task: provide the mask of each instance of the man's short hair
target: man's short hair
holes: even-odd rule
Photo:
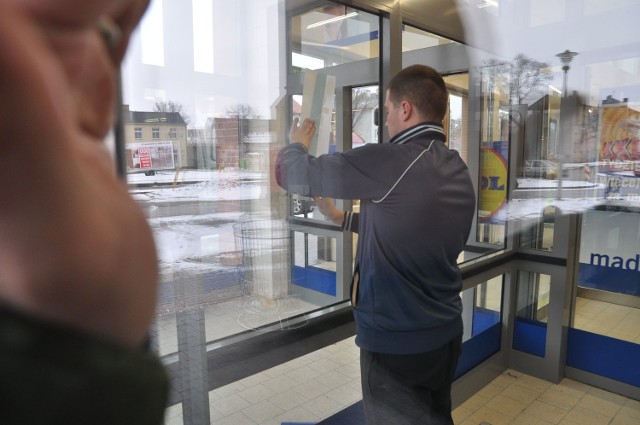
[[[403,100],[407,100],[415,106],[419,112],[423,114],[426,119],[441,123],[446,114],[448,106],[448,92],[444,81],[441,75],[434,69],[425,65],[412,65],[398,72],[389,82],[387,87],[390,101],[397,104]]]

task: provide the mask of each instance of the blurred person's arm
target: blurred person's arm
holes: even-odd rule
[[[25,400],[2,414],[7,423],[105,423],[103,415],[129,396],[140,423],[159,423],[166,398],[166,376],[159,361],[141,348],[154,315],[158,275],[153,237],[144,215],[115,174],[113,162],[102,142],[114,122],[117,73],[131,33],[147,6],[147,0],[0,0],[0,175],[0,354],[2,358],[0,399]],[[39,413],[44,421],[20,421],[21,415]],[[46,401],[57,400],[58,411],[46,411]],[[72,406],[87,404],[76,412],[94,413],[89,419],[81,413],[74,416]],[[118,386],[151,391],[118,391]],[[104,390],[101,397],[94,397],[98,389]]]

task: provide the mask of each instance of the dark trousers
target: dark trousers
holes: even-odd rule
[[[451,385],[461,350],[462,336],[431,352],[406,355],[399,355],[369,352],[364,350],[360,352],[361,377],[364,407],[367,425],[453,425],[451,414]]]

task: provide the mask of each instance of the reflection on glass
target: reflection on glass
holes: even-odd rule
[[[584,211],[605,204],[617,207],[635,206],[640,199],[640,186],[637,182],[640,171],[639,113],[637,89],[640,79],[638,55],[625,56],[616,61],[588,59],[587,64],[578,63],[583,57],[579,54],[566,58],[566,52],[554,53],[545,63],[523,53],[518,53],[510,60],[487,60],[482,70],[483,110],[482,114],[481,195],[479,201],[479,240],[491,242],[493,229],[486,228],[484,222],[495,224],[503,213],[495,210],[502,200],[494,189],[501,187],[493,172],[500,167],[485,164],[495,162],[496,141],[507,141],[515,150],[506,153],[514,156],[516,182],[510,195],[507,218],[524,222],[523,247],[552,251],[553,226],[553,207],[565,211]],[[624,75],[627,82],[620,85],[612,75]],[[585,72],[592,77],[584,81],[579,80],[579,72]]]
[[[379,17],[338,3],[322,2],[295,17],[279,2],[230,2],[154,0],[138,32],[134,35],[122,75],[127,180],[132,194],[147,213],[158,248],[160,279],[155,336],[160,354],[175,359],[179,347],[220,340],[247,331],[238,317],[256,309],[255,300],[243,282],[245,248],[236,239],[233,226],[249,216],[255,219],[289,209],[289,201],[271,181],[272,154],[285,140],[284,129],[291,120],[287,77],[297,71],[335,66],[378,57]],[[525,247],[551,251],[554,229],[552,209],[584,212],[574,327],[640,344],[637,285],[638,263],[637,210],[640,204],[640,63],[632,19],[638,15],[638,1],[585,0],[582,7],[544,7],[553,2],[473,2],[465,30],[473,44],[502,57],[495,64],[472,63],[471,81],[459,85],[454,74],[445,78],[452,95],[448,129],[450,146],[479,171],[479,207],[477,240],[502,247],[508,220],[533,220],[522,240]],[[322,273],[335,273],[335,240],[296,230],[291,239],[291,293],[304,312],[340,299],[340,287],[330,296],[331,279]],[[544,333],[549,276],[524,272],[518,279],[518,329],[530,327]],[[404,53],[440,46],[450,41],[405,24],[401,43]],[[472,298],[475,311],[492,316],[499,306],[492,302],[500,284],[490,282],[477,288]],[[508,213],[504,213],[506,159],[516,166]],[[556,55],[566,48],[579,53],[566,73]],[[212,420],[230,421],[225,400],[212,406]],[[298,272],[312,270],[315,289],[298,285]],[[478,133],[465,136],[465,110],[479,125]],[[314,218],[313,205],[299,205],[296,216]],[[619,23],[613,32],[592,23],[606,20]],[[569,26],[573,35],[565,47],[556,44]],[[480,99],[467,99],[468,87],[480,87]],[[281,320],[265,314],[265,321],[252,321],[249,328]],[[260,313],[267,313],[267,306],[285,298],[259,301]],[[196,394],[185,376],[182,386],[186,394]],[[352,117],[356,135],[369,141]],[[291,58],[293,69],[284,69],[282,57]],[[447,66],[453,57],[429,65]],[[476,17],[491,15],[491,25]],[[185,423],[189,423],[190,408],[185,408]],[[354,87],[376,82],[356,81]],[[540,352],[540,346],[522,348]],[[361,3],[376,9],[374,2]]]
[[[501,275],[466,290],[461,293],[463,308],[462,316],[464,325],[463,344],[463,354],[456,372],[456,376],[462,375],[494,354],[500,351],[501,343],[501,325],[503,276]]]
[[[472,336],[477,335],[493,326],[501,321],[503,284],[503,276],[498,276],[471,289],[475,292],[475,297],[472,330]]]
[[[526,352],[544,358],[546,343],[546,328],[550,291],[550,276],[545,274],[525,271],[519,271],[516,292],[516,315],[514,327],[513,349]]]
[[[457,43],[451,40],[406,24],[403,25],[402,38],[402,51],[404,52],[416,50],[446,44]]]
[[[302,218],[309,218],[319,220],[323,220],[324,218],[319,211],[315,208],[315,204],[312,198],[303,196],[296,194],[288,194],[291,203],[290,208],[291,215]],[[336,129],[335,98],[333,98],[334,105],[331,109],[331,120],[328,126],[329,148],[329,152],[334,152],[337,150],[336,143]],[[296,117],[300,117],[302,113],[302,107],[304,99],[304,95],[292,95],[291,100],[293,116]]]
[[[584,296],[578,296],[576,299],[574,322],[574,328],[601,335],[637,344],[640,343],[640,301],[637,296],[627,299],[632,301],[631,305],[619,304],[619,301],[613,302],[606,301],[585,292]]]
[[[537,221],[531,220],[531,225],[523,229],[520,236],[521,247],[552,252],[553,248],[554,227],[557,211],[556,207],[548,206],[543,209]]]
[[[294,232],[294,263],[292,268],[293,292],[297,300],[305,305],[307,310],[313,309],[343,301],[343,290],[337,286],[336,271],[336,242],[335,238],[315,235],[310,233]]]
[[[379,22],[377,16],[347,6],[334,3],[329,4],[309,10],[292,18],[292,65],[294,70],[323,68],[346,63],[378,57],[379,43]]]
[[[275,58],[280,56],[279,29],[287,23],[287,15],[278,16],[270,2],[242,6],[232,2],[214,7],[205,1],[154,0],[140,28],[132,39],[130,52],[122,68],[123,105],[122,110],[128,185],[131,193],[147,214],[156,241],[160,276],[155,336],[161,356],[178,353],[184,333],[197,328],[201,345],[272,323],[281,323],[283,318],[337,302],[335,297],[315,288],[298,285],[299,273],[292,249],[300,247],[293,237],[285,237],[275,224],[265,231],[269,238],[253,237],[263,229],[239,228],[284,216],[291,210],[297,216],[314,218],[313,201],[294,197],[289,210],[285,195],[272,185],[273,153],[285,141],[283,128],[293,114],[300,114],[301,96],[294,97],[290,112],[281,76],[288,73]],[[292,55],[296,66],[314,68],[377,57],[378,17],[339,5],[328,4],[293,18],[299,24],[294,34]],[[301,246],[308,251],[302,269],[319,270],[334,276],[320,275],[324,286],[333,278],[333,293],[343,294],[335,289],[335,240],[308,235],[312,240]],[[280,20],[275,26],[270,18]]]
[[[352,89],[352,135],[351,148],[355,148],[363,146],[368,143],[378,143],[379,122],[378,121],[379,90],[377,85],[375,86],[358,87]]]
[[[468,98],[469,84],[469,73],[461,73],[444,76],[444,79],[450,94],[449,109],[444,121],[444,127],[450,149],[456,150],[464,161],[467,162],[469,153],[469,140],[468,135],[469,123],[468,114],[469,102]]]
[[[477,241],[498,245],[503,245],[505,236],[505,205],[507,197],[508,156],[509,140],[505,138],[504,111],[508,110],[509,102],[508,94],[501,89],[500,81],[504,76],[503,72],[499,72],[494,66],[483,69],[482,88],[482,118],[480,158],[480,168],[481,172],[479,185]]]

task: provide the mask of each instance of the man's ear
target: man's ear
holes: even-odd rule
[[[400,105],[402,116],[403,121],[408,121],[414,113],[413,106],[410,102],[406,100],[402,100]]]

